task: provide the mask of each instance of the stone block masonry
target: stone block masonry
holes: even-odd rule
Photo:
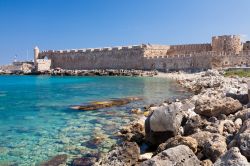
[[[212,43],[200,44],[176,45],[156,45],[146,44],[130,46],[97,48],[89,49],[82,49],[62,50],[56,51],[52,50],[39,52],[38,46],[34,50],[34,61],[37,66],[42,65],[42,63],[38,64],[39,59],[47,59],[51,61],[46,64],[46,67],[37,67],[38,70],[48,68],[48,65],[51,65],[50,68],[59,68],[73,70],[111,69],[127,69],[150,70],[160,70],[164,71],[177,70],[201,70],[213,68],[220,68],[239,65],[250,65],[250,47],[249,43],[242,43],[240,36],[234,35],[230,35],[226,36],[216,36],[212,37]]]

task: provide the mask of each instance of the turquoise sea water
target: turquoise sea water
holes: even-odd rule
[[[29,165],[36,165],[59,154],[68,154],[69,158],[78,157],[82,156],[88,153],[105,152],[109,150],[112,145],[116,143],[117,139],[112,135],[121,125],[129,122],[134,117],[129,113],[131,108],[143,107],[148,104],[161,102],[171,97],[182,97],[187,94],[182,92],[180,87],[177,87],[175,83],[165,79],[159,78],[131,77],[60,77],[38,76],[0,76],[0,165],[8,164]],[[143,101],[136,101],[124,106],[108,108],[95,111],[78,111],[69,109],[70,105],[84,103],[92,101],[105,100],[112,98],[130,97],[129,96],[143,97]],[[91,140],[96,137],[103,138],[97,144]]]

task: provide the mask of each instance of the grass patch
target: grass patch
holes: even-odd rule
[[[244,77],[250,77],[250,71],[246,71],[241,69],[236,70],[226,71],[224,75],[226,77],[231,77],[235,76]]]

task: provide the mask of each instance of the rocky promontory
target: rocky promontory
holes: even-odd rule
[[[222,72],[213,70],[194,74],[178,73],[166,74],[165,77],[175,79],[182,85],[194,93],[190,98],[181,100],[167,101],[159,105],[147,107],[143,110],[131,111],[138,114],[139,120],[131,123],[131,124],[122,128],[118,134],[124,138],[124,143],[116,147],[111,151],[92,164],[97,165],[123,166],[126,165],[137,165],[148,166],[153,165],[157,166],[166,165],[185,165],[222,166],[246,166],[250,165],[250,113],[247,83],[249,79],[236,77],[232,78],[224,77]]]

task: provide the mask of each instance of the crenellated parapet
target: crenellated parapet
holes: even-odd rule
[[[94,48],[59,50],[46,50],[39,53],[39,49],[34,50],[34,58],[39,59],[47,59],[51,60],[51,67],[54,68],[58,67],[66,69],[146,69],[158,69],[162,70],[177,69],[206,69],[216,67],[224,67],[232,65],[246,64],[250,64],[250,42],[242,43],[241,42],[240,36],[234,35],[226,35],[224,36],[214,36],[211,43],[197,44],[173,45],[160,45],[146,44],[125,46]],[[40,61],[40,64],[44,66],[45,61]]]
[[[48,57],[55,55],[67,55],[73,53],[71,54],[80,53],[104,53],[108,52],[125,51],[129,51],[140,50],[144,48],[146,46],[144,45],[133,45],[129,46],[121,46],[113,47],[95,48],[78,49],[64,50],[45,50],[40,52],[39,54],[39,58],[43,58],[47,56]]]

